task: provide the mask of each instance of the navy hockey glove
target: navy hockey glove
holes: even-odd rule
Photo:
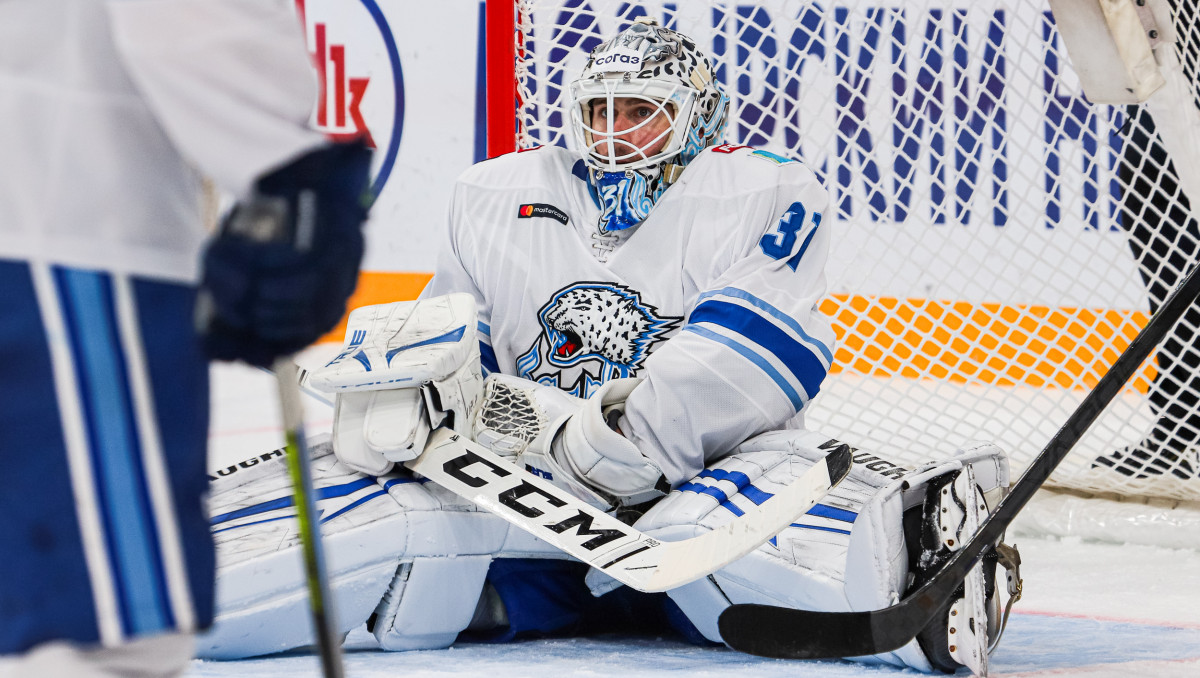
[[[361,227],[369,209],[368,180],[371,151],[360,142],[323,146],[259,178],[251,195],[234,207],[204,253],[202,282],[196,313],[210,359],[242,361],[266,367],[277,357],[297,352],[333,328],[344,313],[347,299],[355,288],[365,243]]]

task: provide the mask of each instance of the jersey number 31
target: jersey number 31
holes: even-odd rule
[[[767,233],[760,239],[759,246],[766,255],[776,260],[787,259],[787,264],[794,272],[797,268],[799,263],[816,232],[822,216],[819,212],[813,212],[810,219],[806,221],[806,210],[800,202],[794,202],[776,224],[774,230]],[[794,250],[801,233],[805,233],[799,249]]]

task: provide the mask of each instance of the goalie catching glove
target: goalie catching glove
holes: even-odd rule
[[[607,510],[620,505],[632,505],[665,495],[671,490],[660,468],[640,452],[635,445],[620,433],[617,424],[623,412],[625,401],[641,379],[619,379],[607,382],[588,400],[577,398],[555,388],[516,377],[496,374],[486,379],[484,396],[472,419],[471,437],[499,455],[515,456],[518,464],[593,505]]]
[[[312,387],[335,395],[333,447],[341,463],[372,476],[389,472],[395,464],[415,458],[423,450],[431,430],[443,424],[505,456],[515,457],[518,463],[593,505],[604,509],[639,503],[670,492],[660,469],[616,429],[626,399],[640,380],[624,379],[607,382],[591,399],[579,399],[554,388],[507,375],[493,375],[483,381],[476,329],[475,299],[467,294],[453,294],[435,298],[363,307],[350,314],[343,350],[327,365],[313,372],[307,381]]]

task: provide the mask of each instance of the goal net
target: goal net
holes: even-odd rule
[[[819,306],[834,322],[839,341],[833,371],[807,414],[810,427],[909,465],[977,438],[994,440],[1009,452],[1017,473],[1037,454],[1199,256],[1200,229],[1182,186],[1200,155],[1196,133],[1197,0],[1175,0],[1170,8],[1175,20],[1152,33],[1174,56],[1159,63],[1177,99],[1133,105],[1095,105],[1086,98],[1045,0],[844,0],[826,3],[791,0],[640,2],[597,0],[505,0],[513,10],[512,39],[514,92],[499,87],[500,104],[518,100],[499,129],[517,146],[568,145],[565,85],[579,73],[590,49],[641,15],[693,37],[712,60],[732,106],[724,140],[801,159],[816,172],[830,192],[834,241],[828,268],[829,292]],[[1193,502],[1200,499],[1195,447],[1200,435],[1200,311],[1187,314],[1055,473],[1049,484],[1081,492]]]

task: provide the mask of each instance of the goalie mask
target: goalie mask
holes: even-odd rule
[[[641,18],[593,51],[579,79],[570,84],[572,131],[589,169],[589,177],[601,204],[600,228],[609,231],[627,229],[643,221],[663,192],[701,151],[716,143],[724,128],[729,101],[713,79],[711,63],[688,37]]]

